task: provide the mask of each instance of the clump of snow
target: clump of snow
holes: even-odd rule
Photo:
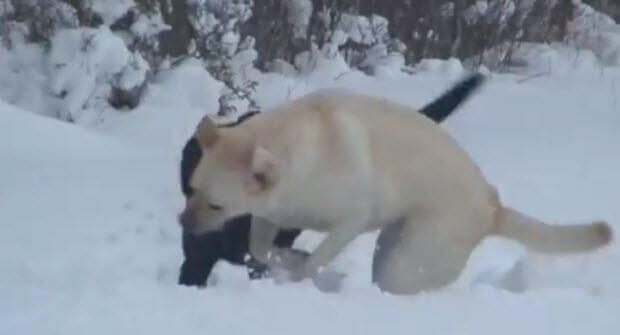
[[[595,10],[591,7],[578,1],[577,3],[573,20],[569,22],[567,29],[568,34],[567,41],[577,47],[592,51],[605,65],[620,66],[620,26],[610,17]]]
[[[226,55],[229,57],[233,56],[236,53],[237,49],[240,39],[240,34],[236,32],[231,30],[232,31],[228,31],[222,35],[221,42],[222,47]]]
[[[171,26],[165,23],[163,19],[160,11],[159,10],[154,13],[140,13],[130,28],[131,33],[135,36],[142,39],[146,39],[156,35],[163,31],[171,29]]]
[[[373,64],[373,75],[380,77],[389,77],[393,78],[395,77],[404,75],[403,70],[405,66],[405,59],[402,53],[398,52],[390,52],[370,64]]]
[[[327,46],[322,50],[318,49],[314,43],[311,50],[300,53],[295,58],[295,65],[299,72],[309,78],[321,79],[326,80],[332,79],[339,75],[350,71],[349,67],[341,54],[337,52],[333,53],[331,48]]]
[[[13,6],[11,1],[1,1],[0,4],[0,18],[4,18],[10,16],[15,12],[15,8]]]
[[[211,33],[214,29],[220,22],[216,17],[214,12],[210,11],[208,6],[207,8],[206,0],[193,0],[187,2],[190,10],[190,14],[188,17],[190,23],[193,29],[203,35]]]
[[[413,68],[418,72],[431,72],[440,73],[446,76],[451,77],[457,77],[462,75],[464,68],[462,64],[457,58],[451,58],[447,60],[437,59],[423,59]]]
[[[128,10],[129,10],[135,6],[134,0],[86,0],[85,4],[85,8],[89,9],[93,12],[100,16],[104,23],[104,24],[109,25],[113,24],[117,20],[126,14]]]
[[[485,0],[479,0],[467,7],[462,15],[465,21],[468,25],[474,25],[478,23],[482,19],[486,13],[488,9],[488,2]],[[453,15],[448,15],[451,16]]]
[[[523,43],[520,47],[514,50],[511,58],[512,64],[522,64],[526,67],[519,68],[518,66],[511,69],[512,72],[527,74],[564,74],[574,72],[591,73],[601,69],[601,64],[594,53],[586,49],[577,49],[558,43],[554,43],[547,45],[543,44]]]
[[[258,56],[258,54],[252,46],[244,50],[241,50],[229,59],[228,62],[230,69],[237,75],[243,76],[247,72],[255,70],[254,63]]]
[[[367,17],[358,15],[354,15],[343,13],[340,18],[337,28],[342,31],[346,33],[348,37],[355,42],[362,44],[370,44],[374,42],[374,36],[372,31],[372,27]]]
[[[37,113],[53,117],[58,117],[61,103],[60,99],[49,92],[48,85],[48,79],[46,71],[46,53],[43,46],[36,44],[25,44],[25,35],[20,33],[21,29],[18,28],[10,34],[10,48],[0,47],[0,99],[17,106],[28,111]]]
[[[293,28],[293,34],[294,38],[298,38],[305,39],[307,30],[313,11],[313,6],[311,0],[286,0],[287,17],[287,21]]]
[[[143,57],[139,53],[135,52],[130,55],[127,62],[118,74],[116,82],[117,86],[124,90],[131,90],[142,85],[145,82],[147,73],[149,69],[149,65]]]
[[[21,0],[19,1],[13,1],[14,14],[13,19],[18,19],[28,26],[29,32],[29,37],[38,41],[44,41],[49,39],[57,29],[66,28],[75,28],[79,26],[79,21],[76,8],[60,0]],[[9,1],[5,0],[4,3]]]
[[[389,23],[387,19],[381,16],[374,14],[369,17],[342,13],[334,29],[330,33],[328,42],[323,47],[325,55],[332,58],[338,53],[344,54],[346,62],[353,67],[364,71],[370,74],[381,74],[400,75],[401,69],[405,59],[402,55],[406,49],[405,45],[396,39],[391,40],[388,27]],[[329,19],[323,15],[324,21]],[[355,46],[348,46],[347,42]]]
[[[122,39],[113,34],[105,25],[97,29],[84,28],[59,30],[52,39],[49,58],[50,90],[58,96],[63,98],[65,105],[63,119],[79,122],[83,116],[85,122],[92,122],[91,116],[82,115],[83,109],[99,104],[106,103],[111,87],[118,87],[129,90],[138,86],[144,82],[148,66],[145,60],[137,53],[133,53],[128,50]]]
[[[214,79],[206,70],[202,61],[190,57],[178,63],[170,69],[162,69],[151,81],[138,107],[129,113],[108,113],[104,119],[94,127],[116,136],[134,142],[145,144],[152,144],[155,151],[164,150],[176,155],[194,129],[196,125],[205,114],[214,115],[218,110],[218,100],[225,87],[222,83]],[[136,128],[137,123],[142,126]]]

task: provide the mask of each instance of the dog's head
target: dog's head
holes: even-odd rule
[[[199,125],[194,136],[199,149],[202,153],[191,176],[187,188],[192,190],[186,201],[186,205],[179,219],[184,228],[196,234],[221,229],[227,220],[251,212],[250,203],[255,197],[259,196],[273,187],[277,179],[277,165],[275,157],[262,147],[257,145],[251,135],[235,127],[217,127],[209,117],[205,117]]]

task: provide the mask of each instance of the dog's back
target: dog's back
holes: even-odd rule
[[[270,112],[250,120],[244,126],[255,135],[256,141],[295,166],[285,170],[294,172],[287,179],[292,183],[291,188],[297,190],[300,183],[312,180],[312,185],[305,185],[303,198],[307,198],[316,188],[316,195],[309,198],[321,202],[316,207],[328,206],[328,203],[338,203],[340,207],[348,208],[341,200],[333,202],[323,190],[332,188],[329,184],[337,184],[347,192],[357,188],[360,196],[354,200],[359,202],[366,196],[370,207],[381,209],[373,217],[372,223],[379,224],[404,214],[413,208],[428,211],[444,211],[452,206],[474,206],[486,201],[487,185],[480,171],[461,147],[444,131],[430,119],[413,108],[394,103],[385,99],[338,90],[321,90],[287,103]],[[332,190],[333,197],[342,197],[337,190]],[[288,196],[292,199],[300,195],[294,192]],[[372,201],[386,202],[391,201],[380,206]],[[426,192],[408,192],[415,189]],[[369,185],[363,185],[359,180],[363,180]],[[464,198],[472,203],[463,203]],[[348,186],[346,180],[352,180]]]

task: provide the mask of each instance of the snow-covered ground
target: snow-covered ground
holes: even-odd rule
[[[451,287],[410,297],[385,295],[369,283],[375,232],[361,236],[337,260],[333,266],[348,274],[342,293],[322,294],[308,282],[276,286],[271,280],[249,281],[243,268],[218,263],[212,286],[203,290],[176,285],[181,260],[180,231],[175,217],[184,204],[177,178],[181,148],[203,113],[215,113],[219,84],[210,78],[197,62],[190,62],[157,77],[141,106],[135,111],[107,113],[103,120],[87,129],[21,110],[0,101],[0,280],[0,334],[199,334],[420,334],[617,334],[620,330],[620,251],[618,243],[596,252],[577,256],[553,257],[527,253],[518,243],[490,237],[477,249],[461,279]],[[442,126],[466,147],[493,183],[497,185],[505,202],[541,219],[568,223],[603,218],[620,230],[620,83],[620,69],[591,67],[590,71],[564,71],[526,79],[516,75],[494,75],[481,91]],[[321,87],[336,86],[387,97],[411,105],[423,105],[438,95],[462,74],[457,63],[430,62],[415,75],[370,77],[344,69],[338,61],[325,61],[317,70],[299,79],[273,74],[259,74],[258,103],[265,108]],[[498,282],[516,265],[526,284],[524,292],[505,291]],[[308,249],[317,243],[318,234],[304,233],[296,245]]]

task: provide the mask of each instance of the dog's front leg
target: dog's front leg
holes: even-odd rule
[[[253,257],[264,264],[269,264],[269,257],[273,248],[273,244],[278,232],[278,228],[265,219],[256,216],[252,216],[252,220],[250,228],[249,250]]]
[[[319,274],[321,267],[328,265],[347,245],[359,235],[361,231],[360,226],[360,221],[354,222],[342,222],[341,225],[334,227],[315,249],[312,253],[301,266],[291,273],[291,279],[297,281],[305,278],[312,277]]]

